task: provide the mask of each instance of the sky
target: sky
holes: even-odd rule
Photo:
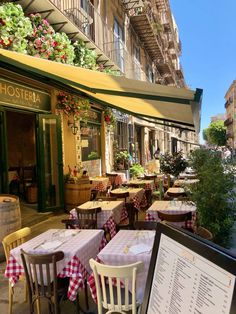
[[[233,80],[236,80],[236,0],[170,0],[171,9],[179,29],[179,34],[182,45],[182,54],[180,58],[183,69],[186,82],[191,89],[203,88],[203,98],[201,114],[201,130],[200,134],[202,134],[202,129],[206,128],[210,123],[210,118],[219,113],[225,113],[224,105],[225,101],[224,97]]]

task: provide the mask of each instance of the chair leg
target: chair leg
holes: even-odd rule
[[[9,280],[9,304],[8,313],[11,314],[12,314],[13,300],[13,295],[14,291],[12,286],[11,285],[11,284]]]
[[[41,314],[41,309],[40,300],[38,299],[35,301],[36,303],[37,314]]]
[[[28,290],[26,280],[24,283],[24,294],[25,294],[24,298],[24,302],[28,302]]]
[[[85,297],[86,305],[86,309],[89,310],[88,295],[88,290],[87,279],[85,279]]]

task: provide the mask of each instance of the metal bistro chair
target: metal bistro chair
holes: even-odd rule
[[[89,262],[94,274],[97,295],[98,303],[98,314],[103,314],[103,308],[107,310],[105,313],[124,313],[124,311],[132,311],[132,314],[136,314],[139,305],[136,300],[136,281],[137,273],[143,269],[143,262],[137,262],[133,264],[121,266],[111,266],[98,263],[93,258]],[[129,290],[129,282],[131,286],[131,293]],[[113,285],[115,278],[116,286]],[[123,288],[121,283],[125,284]]]
[[[30,313],[34,313],[34,304],[37,303],[37,311],[41,314],[41,300],[46,300],[48,307],[48,313],[59,314],[60,310],[59,306],[61,301],[67,299],[67,293],[69,282],[69,278],[57,278],[57,265],[56,263],[64,258],[64,253],[60,251],[48,254],[44,254],[40,255],[36,254],[31,254],[27,253],[21,249],[21,256],[23,264],[29,295],[29,299]],[[78,296],[76,302],[76,307],[77,313],[79,313],[78,300]]]
[[[191,211],[186,213],[176,214],[169,214],[161,212],[158,211],[158,216],[161,221],[165,221],[164,220],[172,223],[173,222],[183,222],[185,223],[185,227],[184,228],[192,232],[194,231],[192,229],[187,227],[187,221],[191,220],[192,218],[192,213]]]
[[[60,221],[65,225],[66,230],[67,229],[94,229],[97,221],[89,219],[85,220],[71,219],[65,219]]]
[[[122,229],[128,229],[133,230],[134,228],[134,224],[135,220],[138,220],[138,211],[134,206],[134,202],[132,201],[133,202],[126,203],[126,209],[128,214],[128,218],[127,218],[123,221],[122,221],[118,224],[117,225],[117,229],[118,231]]]
[[[78,221],[79,219],[81,226],[82,229],[88,229],[86,228],[93,229],[97,229],[97,215],[100,211],[101,213],[101,207],[97,207],[86,209],[78,207],[76,209]]]
[[[20,245],[26,241],[28,236],[31,234],[31,230],[29,227],[25,227],[10,234],[4,237],[3,241],[2,242],[6,259],[6,261],[8,261],[10,256],[10,251]],[[8,313],[10,314],[12,313],[13,301],[14,288],[11,285],[10,280],[9,283],[9,302]],[[25,285],[25,301],[27,301],[27,295],[26,282]],[[25,281],[25,277],[21,276],[20,279]]]

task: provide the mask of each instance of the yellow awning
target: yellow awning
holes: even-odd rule
[[[119,77],[99,72],[55,62],[37,58],[22,54],[6,50],[0,49],[0,61],[2,66],[9,65],[31,73],[36,74],[67,85],[86,94],[101,103],[112,106],[119,110],[128,112],[135,115],[149,117],[156,119],[161,119],[172,122],[183,124],[187,126],[195,126],[196,129],[199,129],[201,98],[202,91],[198,89],[195,92],[189,89],[172,87],[140,81],[128,79],[124,77]]]

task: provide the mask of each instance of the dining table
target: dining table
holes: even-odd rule
[[[112,238],[116,233],[116,225],[118,224],[128,216],[127,212],[124,206],[124,201],[119,200],[115,201],[100,201],[99,199],[95,201],[89,201],[79,206],[80,209],[85,209],[83,210],[90,209],[100,207],[101,211],[97,214],[97,227],[100,228],[105,228],[110,234]],[[69,218],[72,219],[78,219],[76,210],[75,208],[70,211],[70,215]]]
[[[112,194],[114,195],[116,194],[120,194],[124,192],[129,192],[129,197],[127,200],[127,202],[134,202],[134,207],[139,210],[141,209],[141,207],[145,205],[146,201],[145,190],[142,188],[124,187],[120,188],[119,188],[112,190]]]
[[[199,182],[199,179],[177,179],[176,181],[175,179],[174,186],[175,187],[183,187],[193,185]]]
[[[154,180],[148,179],[132,179],[134,180],[130,180],[127,184],[129,187],[129,185],[134,186],[136,185],[137,187],[141,187],[145,189],[146,190],[154,190]]]
[[[188,202],[172,200],[170,201],[155,201],[149,208],[146,213],[146,215],[145,220],[150,221],[157,221],[159,222],[160,220],[158,216],[158,212],[160,212],[168,214],[181,214],[189,212],[192,212],[192,216],[191,220],[187,220],[186,224],[185,226],[185,222],[171,222],[175,225],[179,227],[186,227],[187,225],[187,228],[193,229],[196,222],[196,213],[197,209],[195,204],[192,202]]]
[[[89,177],[89,179],[92,185],[92,189],[95,190],[99,191],[100,192],[104,192],[106,191],[108,186],[109,186],[109,178],[107,177],[101,177],[97,176],[99,177]]]
[[[155,231],[145,230],[120,230],[117,234],[99,253],[96,259],[101,263],[113,266],[120,266],[134,263],[139,261],[143,262],[143,270],[137,274],[137,298],[138,302],[142,303],[144,295],[145,288],[148,272],[151,256],[154,240],[155,235]],[[96,291],[93,278],[90,278],[89,281],[90,288],[93,298],[96,299]]]
[[[100,249],[105,246],[106,243],[103,230],[84,230],[54,229],[50,229],[45,232],[11,250],[9,259],[7,262],[5,273],[5,277],[9,278],[12,286],[18,281],[20,276],[24,275],[24,271],[21,256],[21,249],[28,253],[35,254],[43,254],[52,253],[58,251],[63,251],[64,257],[61,261],[57,262],[57,276],[63,278],[70,277],[67,295],[70,301],[75,301],[78,290],[84,288],[84,281],[88,278],[92,271],[89,264],[89,258],[96,258]]]
[[[174,198],[178,198],[180,196],[185,196],[186,194],[186,192],[184,188],[180,187],[170,187],[172,188],[168,188],[168,190],[166,192],[167,195]]]

